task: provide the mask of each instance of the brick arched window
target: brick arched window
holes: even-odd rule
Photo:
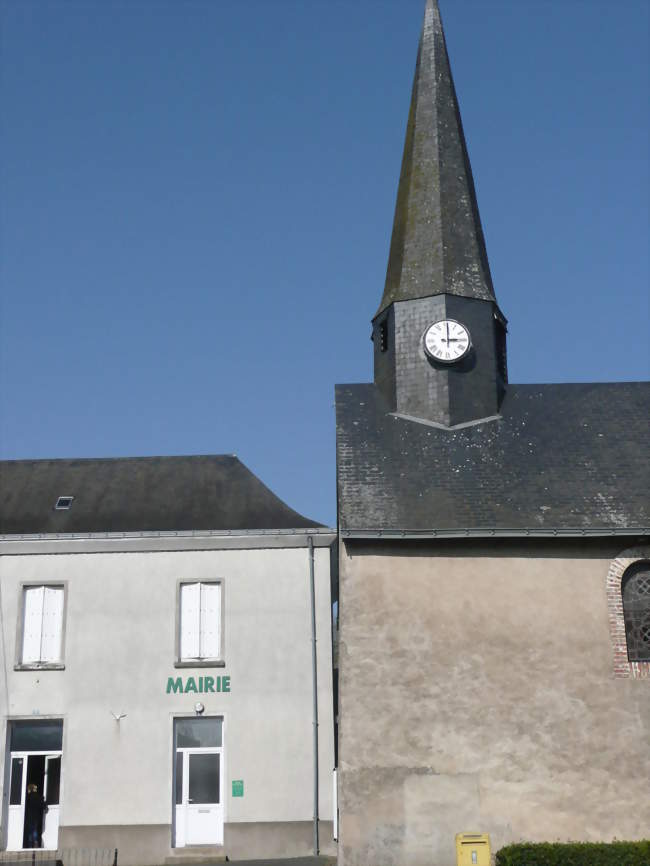
[[[613,560],[608,571],[606,588],[610,629],[614,655],[614,677],[650,678],[650,547],[643,546],[626,550]]]
[[[650,661],[650,561],[640,561],[628,568],[623,576],[621,585],[628,657],[630,662],[645,662]]]

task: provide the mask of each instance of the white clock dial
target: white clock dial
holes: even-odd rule
[[[434,323],[426,329],[423,339],[424,347],[427,355],[439,362],[446,363],[454,363],[464,357],[470,349],[471,341],[467,328],[457,321],[450,319],[446,319]]]

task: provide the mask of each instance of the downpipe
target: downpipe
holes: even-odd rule
[[[319,745],[318,734],[318,695],[317,662],[316,616],[315,589],[314,552],[313,538],[309,535],[308,540],[310,587],[311,616],[312,658],[313,715],[313,777],[314,781],[313,802],[313,842],[314,856],[319,856],[319,760],[318,749]]]

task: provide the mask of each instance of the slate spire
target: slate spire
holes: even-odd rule
[[[427,0],[413,86],[384,294],[377,315],[393,302],[444,294],[496,302],[478,209],[474,185],[437,0]]]
[[[388,412],[449,427],[497,417],[507,384],[506,323],[498,308],[493,289],[472,176],[437,1],[427,0],[414,79],[384,296],[373,322],[374,378]],[[448,351],[445,359],[428,353],[424,337],[434,325],[443,327]],[[452,359],[452,344],[460,341],[447,330],[450,322],[463,327],[466,339],[464,355]]]

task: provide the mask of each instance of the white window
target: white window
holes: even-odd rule
[[[60,586],[24,586],[23,608],[22,664],[60,663],[62,659],[62,640],[64,597],[64,588]]]
[[[222,587],[220,582],[196,582],[194,583],[182,583],[180,587],[180,660],[217,660],[221,658],[221,599]]]

